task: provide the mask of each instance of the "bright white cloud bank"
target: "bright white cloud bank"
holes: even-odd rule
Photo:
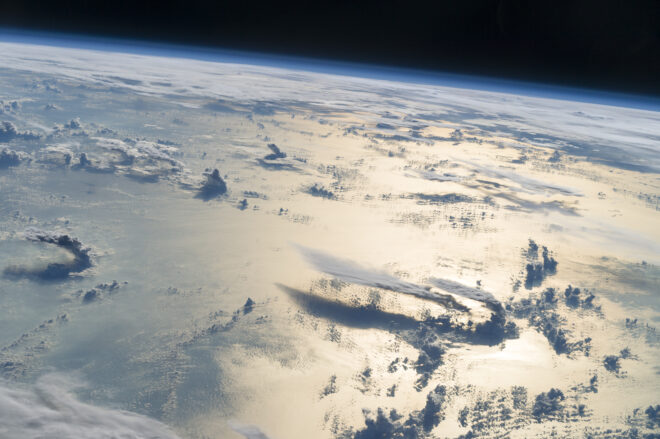
[[[163,424],[147,417],[121,410],[116,410],[95,406],[78,401],[70,392],[75,387],[75,383],[67,377],[55,374],[44,375],[34,386],[21,388],[8,388],[6,383],[0,383],[0,437],[6,439],[178,439],[178,436]]]

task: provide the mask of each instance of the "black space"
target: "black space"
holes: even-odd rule
[[[111,37],[132,38],[168,43],[179,43],[233,49],[390,65],[549,83],[554,84],[660,96],[660,0],[473,0],[437,1],[427,4],[415,1],[304,1],[262,3],[251,1],[171,0],[147,1],[125,0],[104,1],[82,0],[0,0],[0,26]]]

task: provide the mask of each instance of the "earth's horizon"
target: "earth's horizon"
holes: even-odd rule
[[[436,84],[326,72],[320,67],[274,66],[141,54],[0,40],[0,286],[0,438],[240,438],[303,439],[559,437],[650,438],[660,435],[660,347],[656,326],[660,318],[660,111],[586,101],[585,95],[527,96],[524,86],[498,91]]]

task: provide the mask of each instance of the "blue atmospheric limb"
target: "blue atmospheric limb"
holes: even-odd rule
[[[184,58],[207,61],[292,69],[302,71],[422,84],[513,94],[532,97],[537,97],[660,111],[660,99],[650,96],[626,94],[585,88],[578,88],[463,74],[368,64],[258,52],[248,52],[229,49],[205,48],[155,42],[93,36],[30,31],[0,27],[0,41],[117,52],[177,58]]]

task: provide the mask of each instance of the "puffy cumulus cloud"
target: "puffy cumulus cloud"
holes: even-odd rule
[[[9,141],[13,139],[18,136],[18,131],[15,125],[11,122],[7,121],[3,121],[0,125],[0,141]]]
[[[600,306],[595,306],[594,303],[595,295],[586,291],[582,296],[580,288],[575,288],[570,285],[564,290],[564,298],[565,304],[572,308],[577,309],[593,309],[597,311],[601,311]]]
[[[553,288],[546,288],[541,294],[534,294],[515,302],[507,303],[506,310],[516,318],[527,318],[530,325],[544,335],[557,354],[570,356],[578,352],[583,352],[587,357],[591,349],[591,336],[583,339],[575,338],[563,313],[569,308],[577,309],[577,306],[571,305],[572,295],[577,290],[579,296],[579,289],[575,289],[569,285],[565,293],[567,308],[559,308],[560,302],[557,291]],[[598,315],[601,308],[593,303],[595,296],[591,295],[585,300],[580,303],[580,311],[590,311]]]
[[[278,146],[272,143],[271,143],[267,145],[270,150],[272,151],[272,153],[265,156],[264,159],[267,160],[276,160],[282,158],[286,158],[287,154],[281,151]]]
[[[21,153],[11,150],[7,148],[2,148],[0,151],[0,169],[5,169],[11,167],[17,166],[21,163],[22,159]]]
[[[107,174],[116,172],[118,167],[106,161],[102,158],[96,158],[92,159],[87,153],[81,152],[77,159],[73,159],[71,167],[72,170],[84,170],[91,173]]]
[[[70,393],[76,386],[75,382],[69,378],[58,374],[47,374],[40,379],[33,386],[21,388],[13,388],[6,382],[0,382],[0,437],[8,439],[39,439],[43,438],[58,439],[114,439],[118,438],[129,439],[178,439],[177,435],[166,426],[158,421],[130,412],[99,407],[79,401]]]
[[[198,191],[197,198],[203,199],[204,201],[208,201],[219,196],[224,195],[227,191],[227,186],[225,182],[220,175],[218,169],[214,169],[211,173],[206,173],[206,181],[202,185]]]
[[[109,138],[94,137],[93,139],[97,141],[97,145],[102,148],[119,153],[127,164],[139,161],[151,161],[158,160],[166,162],[173,166],[179,166],[182,164],[171,156],[178,152],[178,149],[172,146],[141,140],[135,141],[131,139],[122,140]]]
[[[65,128],[70,129],[81,129],[81,123],[80,118],[76,118],[72,119],[64,125]]]
[[[0,123],[0,142],[7,142],[17,138],[19,139],[30,140],[37,139],[41,136],[29,131],[22,132],[18,130],[16,126],[12,122],[8,121],[4,121]]]
[[[324,187],[320,185],[315,183],[314,185],[307,188],[305,192],[313,196],[320,197],[320,198],[333,199],[337,196],[332,192]]]
[[[631,353],[630,348],[625,348],[621,350],[619,355],[609,355],[604,358],[603,363],[605,369],[620,376],[625,376],[625,372],[621,372],[621,366],[620,359],[637,359],[637,357]]]
[[[369,412],[365,412],[365,428],[354,432],[345,432],[343,438],[350,439],[413,438],[424,438],[429,437],[432,431],[445,418],[444,409],[450,398],[445,386],[440,385],[428,394],[425,406],[420,410],[414,412],[405,417],[393,409],[388,413],[380,407],[375,417],[371,416]]]
[[[104,283],[98,284],[93,288],[86,291],[80,290],[77,293],[77,295],[82,297],[82,303],[87,304],[101,300],[106,296],[113,295],[119,291],[119,289],[127,285],[127,282],[123,282],[121,283],[115,280],[111,283]]]
[[[81,153],[79,157],[79,161],[77,165],[73,165],[82,168],[88,167],[92,165],[92,163],[87,156],[87,154],[83,152],[84,153]]]
[[[175,146],[141,140],[126,139],[122,140],[102,137],[94,137],[92,138],[105,154],[101,154],[108,159],[108,165],[91,166],[87,156],[76,167],[95,172],[117,172],[130,178],[144,182],[156,182],[162,177],[170,177],[180,174],[185,166],[173,156],[181,154]]]
[[[563,410],[563,402],[565,397],[562,391],[558,389],[552,388],[546,393],[541,393],[536,396],[535,402],[533,407],[532,414],[536,419],[540,420],[546,418],[551,418],[559,413]]]
[[[20,102],[16,100],[10,101],[6,101],[0,100],[0,114],[5,113],[14,113],[20,110],[21,108],[21,104]]]
[[[542,249],[542,261],[538,261],[538,245],[534,241],[530,239],[527,251],[527,258],[528,262],[525,267],[526,274],[525,279],[525,288],[528,289],[541,285],[546,277],[556,274],[558,262],[552,257],[550,252],[547,247],[543,246]]]
[[[134,142],[134,147],[137,152],[136,157],[141,158],[146,158],[156,160],[160,160],[168,163],[173,166],[181,166],[181,163],[172,157],[179,153],[178,149],[172,145],[158,143],[141,140]]]
[[[71,164],[73,153],[69,145],[65,144],[58,145],[52,145],[41,149],[35,154],[38,162],[51,165],[58,167],[65,167]]]

